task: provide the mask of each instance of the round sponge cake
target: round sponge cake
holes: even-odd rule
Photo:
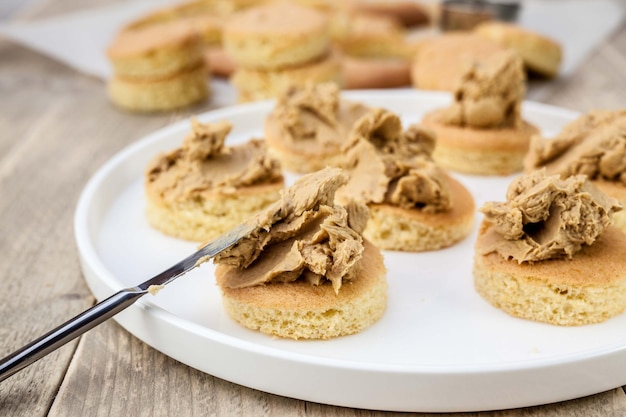
[[[223,35],[223,44],[226,50],[240,66],[252,69],[276,69],[303,64],[312,61],[326,54],[330,40],[328,19],[324,14],[309,8],[287,3],[274,3],[248,9],[233,15],[225,25]]]
[[[437,213],[431,213],[420,210],[403,208],[387,204],[369,204],[370,212],[370,217],[363,235],[382,249],[389,250],[412,251],[416,252],[441,249],[450,246],[466,237],[471,231],[474,225],[475,207],[473,197],[463,185],[452,178],[448,177],[451,199],[451,209],[445,212]]]
[[[377,321],[383,314],[386,308],[387,290],[386,271],[380,251],[372,244],[364,240],[364,252],[360,264],[359,277],[343,284],[337,294],[329,283],[317,286],[306,282],[274,283],[234,289],[225,286],[222,277],[226,269],[232,268],[226,265],[218,265],[215,275],[223,295],[223,303],[229,316],[245,327],[278,337],[297,339],[325,339],[357,333]]]
[[[121,77],[131,77],[135,79],[151,79],[167,77],[174,74],[204,65],[204,47],[202,40],[194,27],[182,21],[174,21],[135,30],[125,30],[120,32],[109,47],[107,53],[112,64],[115,74]]]
[[[164,23],[122,30],[114,40],[107,52],[115,73],[108,83],[108,94],[113,103],[126,110],[137,112],[149,112],[170,110],[195,104],[207,98],[210,93],[207,70],[204,58],[204,45],[195,28],[186,21],[170,21]]]
[[[550,78],[556,76],[562,59],[562,53],[561,46],[556,42],[546,37],[509,23],[490,21],[482,23],[475,28],[474,32],[478,35],[494,41],[503,46],[513,49],[519,53],[523,60],[526,67],[532,71]]]
[[[109,80],[107,87],[109,97],[113,103],[126,110],[134,112],[146,112],[165,111],[196,104],[206,99],[210,93],[210,88],[207,77],[206,67],[202,64],[174,75],[158,78],[132,78],[116,75]]]
[[[465,173],[484,175],[507,175],[522,170],[524,157],[528,151],[531,136],[540,132],[535,126],[523,121],[519,128],[504,128],[480,129],[448,125],[438,122],[436,113],[428,113],[422,120],[423,125],[433,130],[437,135],[437,144],[433,154],[434,160],[444,168]]]
[[[507,260],[497,253],[475,256],[474,273],[475,288],[484,299],[512,316],[559,325],[571,326],[595,323],[604,321],[623,312],[626,306],[626,234],[614,226],[607,229],[604,233],[593,245],[585,247],[571,259],[561,259],[519,264],[513,260]],[[483,223],[478,237],[479,241],[489,227],[489,223]]]

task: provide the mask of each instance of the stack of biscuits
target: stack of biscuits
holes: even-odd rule
[[[126,110],[137,112],[148,112],[165,111],[187,106],[202,101],[208,97],[209,91],[206,65],[204,59],[204,43],[196,27],[184,21],[175,20],[158,24],[122,30],[114,40],[107,52],[115,73],[108,83],[109,96],[113,103]]]
[[[252,8],[235,14],[225,25],[223,35],[223,44],[227,52],[236,63],[238,68],[231,79],[238,92],[238,101],[243,102],[274,98],[293,85],[303,85],[308,82],[334,82],[340,85],[342,72],[341,61],[336,53],[330,49],[331,42],[328,19],[326,15],[316,10],[288,3],[274,3]]]

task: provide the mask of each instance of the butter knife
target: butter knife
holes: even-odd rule
[[[248,222],[237,227],[204,246],[197,251],[173,266],[139,285],[121,290],[61,325],[0,360],[0,382],[4,380],[94,327],[112,317],[132,304],[148,292],[154,292],[191,270],[232,246],[255,230],[257,226],[252,222]]]

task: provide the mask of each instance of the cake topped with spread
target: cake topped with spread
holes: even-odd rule
[[[339,168],[327,168],[302,177],[283,193],[278,201],[249,220],[255,227],[253,231],[232,247],[222,252],[213,259],[217,265],[215,275],[222,292],[222,299],[227,312],[234,320],[246,327],[276,336],[298,339],[323,339],[356,333],[371,325],[381,317],[386,307],[386,271],[380,250],[363,238],[361,234],[368,219],[366,205],[353,202],[345,206],[334,204],[335,191],[347,182],[347,178]]]
[[[232,127],[227,121],[204,124],[192,118],[190,132],[184,139],[181,147],[155,157],[148,165],[145,176],[145,186],[148,203],[148,219],[152,226],[168,234],[191,240],[204,241],[218,236],[277,199],[284,182],[279,161],[268,155],[264,140],[254,139],[238,145],[226,146],[225,141]]]
[[[511,52],[496,55],[490,62],[488,66],[477,62],[473,63],[463,75],[460,82],[454,92],[454,102],[448,107],[440,110],[436,113],[438,120],[445,124],[457,126],[466,126],[483,129],[507,127],[516,128],[521,125],[521,106],[525,93],[525,76],[519,56]]]
[[[265,135],[271,152],[278,157],[286,168],[299,173],[313,172],[328,166],[343,166],[343,156],[340,151],[346,141],[354,123],[369,110],[367,106],[361,104],[340,99],[340,89],[333,83],[314,84],[308,83],[302,87],[292,87],[279,97],[275,107],[266,119],[265,126]]]
[[[473,198],[461,183],[453,179],[433,161],[431,155],[435,146],[435,136],[431,131],[415,124],[404,131],[399,116],[383,109],[374,109],[356,122],[344,149],[350,180],[337,196],[341,201],[358,200],[366,203],[370,209],[370,219],[363,235],[382,249],[410,251],[419,251],[443,248],[459,241],[469,233],[473,225],[474,211]]]
[[[545,167],[547,172],[565,176],[581,174],[587,175],[591,179],[597,179],[618,182],[626,185],[626,110],[618,111],[594,111],[582,116],[565,126],[558,135],[550,139],[539,136],[534,136],[525,163],[527,170],[541,167]]]
[[[626,234],[612,224],[612,215],[622,209],[618,201],[606,195],[592,185],[584,174],[563,178],[558,175],[547,175],[545,170],[537,170],[514,180],[507,191],[506,202],[487,202],[481,209],[485,216],[476,241],[473,273],[475,288],[482,297],[496,307],[514,316],[553,324],[570,326],[602,322],[624,311],[626,307]]]
[[[432,161],[431,154],[435,146],[435,137],[430,131],[415,124],[404,132],[399,116],[382,109],[375,109],[356,123],[348,143],[344,149],[346,153],[351,174],[346,190],[351,197],[371,203],[385,203],[408,209],[419,208],[427,212],[439,212],[450,209],[450,192],[445,172]]]
[[[610,196],[619,200],[622,205],[626,205],[626,110],[597,110],[581,116],[565,126],[559,134],[552,138],[545,138],[538,135],[533,136],[528,154],[525,159],[525,170],[530,171],[537,168],[544,168],[549,174],[557,174],[563,177],[574,175],[585,175],[603,192]],[[614,223],[626,232],[626,211],[622,211],[614,215]]]
[[[490,175],[507,175],[522,169],[524,157],[527,153],[531,135],[539,132],[537,128],[523,120],[521,111],[525,90],[525,74],[521,58],[512,51],[503,51],[483,61],[476,61],[468,65],[453,94],[453,101],[449,106],[427,113],[421,123],[436,132],[438,144],[433,158],[445,168],[471,174]]]
[[[507,259],[513,259],[520,263],[563,258],[570,258],[582,249],[583,245],[592,245],[605,230],[612,224],[611,215],[622,209],[618,201],[607,196],[592,185],[583,174],[562,179],[557,175],[549,176],[542,170],[517,179],[509,186],[506,202],[488,202],[479,210],[485,214],[485,220],[493,226],[485,233],[477,249],[480,253],[485,254],[495,251]]]
[[[161,198],[173,201],[191,198],[207,194],[233,194],[239,188],[262,183],[270,183],[283,180],[279,162],[267,155],[263,140],[253,139],[241,145],[225,147],[224,142],[233,125],[224,121],[213,124],[203,124],[192,118],[192,130],[184,140],[182,147],[154,159],[147,169],[146,180],[151,191],[158,194]]]

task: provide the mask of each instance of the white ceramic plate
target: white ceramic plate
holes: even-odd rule
[[[528,406],[585,396],[626,384],[626,314],[601,324],[570,328],[547,325],[513,318],[486,303],[474,290],[471,276],[474,234],[453,248],[422,254],[385,252],[389,286],[388,310],[379,322],[359,334],[326,341],[297,341],[276,339],[241,327],[226,317],[213,276],[213,264],[206,264],[171,284],[156,296],[147,295],[115,318],[122,326],[146,343],[181,362],[218,377],[267,392],[315,402],[359,408],[404,411],[472,411]],[[96,298],[103,299],[121,288],[138,284],[195,251],[195,244],[167,237],[150,228],[145,220],[142,175],[147,162],[158,152],[178,147],[190,126],[186,120],[156,132],[126,148],[103,166],[89,182],[79,201],[75,218],[75,233],[85,278]],[[401,113],[405,125],[419,120],[426,111],[445,105],[450,98],[446,93],[390,92],[352,92],[344,96]],[[228,144],[262,136],[262,122],[273,104],[266,102],[217,110],[198,116],[204,122],[226,119],[235,125]],[[576,113],[535,103],[524,103],[525,118],[540,127],[546,136],[554,134]],[[510,178],[489,178],[455,175],[473,192],[478,206],[488,200],[502,200]]]

